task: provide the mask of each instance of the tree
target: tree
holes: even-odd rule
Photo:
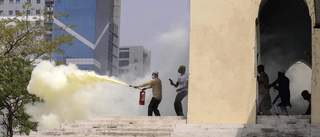
[[[63,53],[63,51],[58,48],[61,44],[66,43],[73,45],[72,40],[73,36],[68,35],[64,34],[57,36],[52,40],[45,39],[44,36],[47,33],[46,30],[65,29],[69,27],[74,27],[70,25],[65,27],[66,28],[60,27],[56,27],[50,26],[45,24],[49,22],[54,20],[53,15],[50,15],[43,11],[41,11],[43,13],[36,16],[29,16],[36,11],[40,13],[40,10],[35,10],[29,2],[23,5],[24,11],[21,12],[16,16],[12,18],[2,19],[0,21],[0,61],[10,56],[20,56],[27,59],[31,59],[32,63],[36,59],[40,57],[45,58],[50,58],[52,52]],[[67,17],[68,14],[59,13],[54,16],[57,18],[63,17]]]
[[[62,29],[73,26],[67,26],[64,28],[45,25],[49,21],[53,21],[53,16],[46,13],[46,12],[34,9],[30,3],[27,3],[22,6],[24,10],[14,17],[5,19],[0,19],[0,124],[4,127],[7,132],[2,135],[11,137],[17,133],[23,134],[21,133],[29,134],[30,130],[36,130],[38,123],[29,121],[30,116],[26,114],[24,108],[25,104],[32,103],[41,100],[33,94],[28,93],[27,88],[31,75],[32,67],[32,62],[39,58],[44,59],[50,58],[52,52],[63,53],[63,51],[58,48],[61,44],[66,43],[73,45],[72,40],[73,36],[63,34],[52,39],[45,39],[44,36],[47,30]],[[30,16],[34,11],[43,13],[38,16]],[[67,17],[67,14],[62,14],[60,13],[55,15],[55,17]]]
[[[27,86],[30,80],[31,76],[32,69],[29,67],[32,62],[24,59],[25,58],[15,57],[11,57],[1,61],[0,64],[0,116],[2,116],[0,123],[7,132],[2,134],[5,136],[12,137],[16,132],[29,134],[30,130],[36,130],[38,123],[29,121],[30,116],[24,112],[24,105],[28,103],[33,103],[41,100],[33,94],[29,94],[27,90]]]

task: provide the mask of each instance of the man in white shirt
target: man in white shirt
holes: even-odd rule
[[[181,65],[178,70],[178,72],[182,75],[178,76],[178,79],[175,85],[171,79],[169,79],[171,85],[172,85],[178,89],[176,91],[177,93],[174,104],[175,111],[178,117],[179,116],[184,116],[181,102],[183,99],[183,98],[187,96],[188,92],[188,76],[189,75],[185,74],[186,67],[183,65]]]
[[[272,106],[271,101],[270,92],[269,94],[269,89],[265,88],[269,83],[269,81],[267,73],[265,73],[263,65],[260,65],[257,67],[258,73],[261,75],[257,77],[258,86],[259,88],[258,93],[259,97],[258,100],[259,114],[267,115],[271,115],[271,112],[269,111]]]

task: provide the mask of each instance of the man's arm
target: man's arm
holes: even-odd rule
[[[305,113],[305,115],[310,115],[311,113],[311,104],[309,103],[308,107]]]
[[[175,86],[173,87],[178,87],[179,84],[177,80],[176,84],[175,85],[171,79],[169,79],[171,85]]]
[[[136,88],[142,87],[147,88],[145,89],[151,88],[152,82],[153,84],[155,80],[154,79],[146,83],[136,86],[133,87]]]
[[[274,86],[278,83],[279,83],[280,79],[280,77],[278,77],[274,82],[266,87],[268,89],[269,89]]]

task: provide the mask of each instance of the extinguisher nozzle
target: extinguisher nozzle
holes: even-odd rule
[[[129,85],[129,87],[132,87],[132,85]]]

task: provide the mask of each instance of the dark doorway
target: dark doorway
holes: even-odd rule
[[[257,21],[257,64],[263,64],[265,67],[265,71],[269,76],[269,82],[272,83],[277,77],[277,72],[279,69],[283,69],[287,72],[286,75],[290,78],[291,101],[293,108],[288,108],[289,114],[296,115],[304,113],[305,109],[294,105],[297,104],[302,100],[295,99],[300,97],[300,89],[296,89],[294,85],[298,84],[296,78],[294,73],[298,73],[311,72],[311,60],[305,53],[311,54],[311,21],[307,5],[304,0],[262,0]],[[293,71],[288,71],[291,66],[293,67],[297,63],[302,63],[308,66],[307,71],[300,68]],[[270,92],[272,102],[278,93],[273,91],[271,87]],[[303,84],[299,87],[310,89],[311,85],[309,84]],[[311,80],[310,75],[305,75],[305,77],[299,77],[299,79]],[[274,114],[273,108],[269,110]]]

